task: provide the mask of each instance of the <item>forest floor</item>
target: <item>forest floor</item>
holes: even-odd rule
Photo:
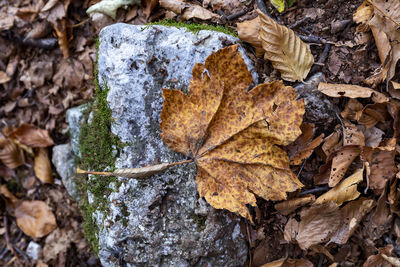
[[[175,14],[155,1],[142,1],[141,5],[118,9],[115,19],[99,13],[89,16],[85,13],[88,7],[99,1],[41,0],[0,0],[0,127],[5,135],[8,129],[17,129],[23,122],[47,131],[55,145],[67,143],[69,138],[65,114],[67,109],[88,102],[94,95],[94,63],[96,59],[96,39],[102,27],[115,23],[144,24],[168,18],[179,20],[181,16]],[[42,182],[35,177],[35,156],[24,151],[24,164],[16,168],[0,163],[0,185],[4,185],[19,199],[44,201],[55,215],[57,227],[51,234],[41,237],[32,237],[23,232],[18,226],[12,210],[6,200],[0,198],[0,265],[49,266],[100,266],[83,235],[82,220],[77,204],[70,198],[53,166],[51,166],[53,182]],[[374,74],[381,65],[380,56],[373,37],[361,36],[352,17],[363,0],[349,1],[344,0],[312,1],[297,1],[280,14],[269,1],[264,3],[269,14],[280,24],[292,29],[297,34],[322,38],[317,42],[308,42],[316,63],[308,77],[317,72],[322,72],[327,83],[347,84],[371,86],[366,80]],[[365,215],[357,222],[358,228],[345,244],[340,245],[332,244],[315,246],[308,250],[302,250],[298,244],[285,242],[283,236],[289,220],[293,218],[300,219],[300,210],[284,215],[275,208],[276,203],[259,199],[258,208],[254,210],[255,225],[243,221],[243,230],[249,241],[249,255],[246,266],[259,266],[282,258],[307,259],[317,266],[329,266],[334,263],[340,266],[361,266],[370,256],[388,250],[387,256],[400,257],[399,237],[400,227],[396,209],[388,205],[387,217],[373,238],[368,233],[368,222]],[[237,23],[257,17],[256,6],[258,1],[250,0],[204,1],[187,1],[192,5],[201,6],[216,15],[209,19],[202,19],[200,15],[192,17],[189,22],[226,26],[237,32]],[[300,165],[292,167],[305,187],[303,191],[317,188],[314,178],[326,161],[320,149]],[[279,78],[279,74],[267,60],[256,56],[255,50],[250,44],[244,43],[247,52],[254,60],[262,82],[268,82]],[[366,185],[360,184],[363,197],[379,202],[377,206],[369,210],[371,214],[377,214],[380,199],[389,203],[388,191],[396,193],[397,185],[391,182],[386,185],[386,191],[378,193],[368,189]],[[323,133],[326,138],[335,131],[330,125],[341,124],[341,119],[337,117],[314,124],[315,137]],[[35,262],[28,256],[27,247],[32,241],[38,244],[42,251]],[[340,110],[344,110],[349,99],[335,98],[334,102]],[[376,126],[383,130],[389,129],[394,121],[387,119]],[[382,82],[373,84],[375,91],[386,92],[386,84]],[[387,130],[384,137],[393,137],[393,130]],[[392,266],[387,262],[380,262],[373,266]],[[0,158],[4,157],[4,148],[0,147]],[[315,198],[325,191],[316,191]],[[367,99],[360,102],[367,104],[372,101]],[[48,151],[51,159],[51,144]],[[286,82],[287,86],[297,83]]]

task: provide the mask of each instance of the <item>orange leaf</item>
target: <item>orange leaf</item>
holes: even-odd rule
[[[178,90],[162,89],[165,100],[161,116],[162,139],[170,148],[192,158],[198,167],[197,182],[199,194],[203,197],[214,207],[220,209],[227,209],[251,220],[246,204],[256,206],[255,195],[272,200],[281,200],[286,198],[286,192],[294,191],[303,186],[290,169],[288,155],[278,146],[288,144],[296,139],[300,133],[300,126],[304,112],[304,102],[296,99],[296,91],[280,82],[259,85],[248,91],[252,81],[252,77],[238,50],[238,46],[234,45],[218,51],[207,58],[205,64],[196,64],[187,95]]]

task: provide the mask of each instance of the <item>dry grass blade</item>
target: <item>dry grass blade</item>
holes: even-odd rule
[[[174,163],[165,163],[144,167],[140,168],[118,169],[113,172],[101,172],[85,171],[78,168],[77,171],[78,174],[90,174],[108,176],[117,176],[131,178],[142,179],[165,170],[172,166],[181,164],[186,163],[192,162],[191,160],[187,160],[187,161],[178,162]]]
[[[9,168],[13,169],[18,167],[25,163],[24,153],[23,152],[13,141],[8,138],[4,137],[1,133],[0,135],[0,160]]]
[[[277,23],[272,19],[259,10],[258,12],[261,23],[260,34],[259,38],[265,51],[265,58],[271,61],[273,66],[280,71],[282,79],[290,81],[303,81],[309,72],[311,67],[314,63],[314,59],[307,44],[306,44],[290,29]]]

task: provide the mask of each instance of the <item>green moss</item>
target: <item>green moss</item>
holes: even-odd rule
[[[97,81],[98,76],[97,69],[98,55],[96,55],[95,69],[94,73],[95,79],[95,95],[94,99],[83,113],[84,117],[86,123],[82,124],[80,132],[79,145],[81,156],[78,160],[78,164],[81,169],[100,171],[113,171],[115,168],[115,162],[117,155],[118,149],[124,146],[117,137],[111,133],[112,113],[107,102],[107,96],[109,89],[106,84],[104,90],[101,89]],[[111,192],[110,183],[114,183],[117,189],[121,184],[116,177],[110,176],[100,176],[92,175],[90,179],[86,176],[79,177],[79,192],[82,200],[80,204],[84,220],[83,226],[85,235],[97,255],[99,250],[98,245],[98,238],[99,228],[93,218],[93,214],[96,210],[107,214],[108,210],[108,197]],[[93,195],[93,202],[89,204],[87,196],[88,191]],[[97,49],[100,42],[96,39]]]
[[[187,22],[179,22],[172,20],[160,20],[162,21],[158,21],[146,24],[147,25],[160,25],[168,27],[185,28],[189,31],[194,33],[196,34],[201,30],[207,30],[216,31],[231,35],[235,37],[237,37],[238,36],[236,32],[232,29],[224,26],[216,25],[203,24]]]
[[[191,217],[191,218],[194,222],[196,225],[196,230],[199,232],[203,230],[204,230],[207,217],[206,216],[196,215],[198,214],[193,214]]]

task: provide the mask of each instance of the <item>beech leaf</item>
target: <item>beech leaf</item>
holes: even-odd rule
[[[41,182],[46,183],[53,183],[53,179],[52,174],[51,165],[48,153],[48,148],[38,148],[36,153],[35,154],[34,169],[36,176]]]
[[[22,125],[13,131],[9,133],[8,137],[17,139],[19,142],[25,145],[32,147],[45,147],[52,146],[54,143],[47,130],[44,130],[37,127],[33,125],[25,123],[22,124]]]
[[[7,167],[13,169],[18,167],[24,164],[25,162],[24,154],[22,150],[10,139],[5,137],[1,134],[0,135],[0,161],[4,163]]]
[[[55,217],[49,207],[45,202],[37,200],[32,201],[23,201],[15,210],[15,215],[17,220],[17,224],[23,232],[31,237],[35,238],[39,238],[44,236],[48,234],[54,230],[57,226]]]
[[[262,12],[258,11],[261,24],[259,36],[265,51],[264,55],[266,59],[270,60],[274,68],[280,71],[282,79],[289,81],[303,81],[309,72],[314,62],[314,59],[307,44],[306,44],[290,29],[277,23],[271,18],[266,15]]]
[[[304,112],[304,102],[296,99],[297,95],[294,89],[279,82],[259,85],[248,91],[252,81],[252,77],[238,50],[238,45],[233,45],[210,55],[204,64],[196,64],[193,70],[193,75],[188,90],[188,96],[179,90],[163,89],[164,103],[161,115],[161,137],[170,148],[193,159],[199,169],[196,179],[200,197],[204,197],[216,209],[227,209],[251,220],[246,204],[256,206],[256,195],[268,200],[281,200],[286,198],[286,192],[296,191],[302,184],[289,168],[289,158],[279,145],[287,145],[300,135],[300,126]]]

